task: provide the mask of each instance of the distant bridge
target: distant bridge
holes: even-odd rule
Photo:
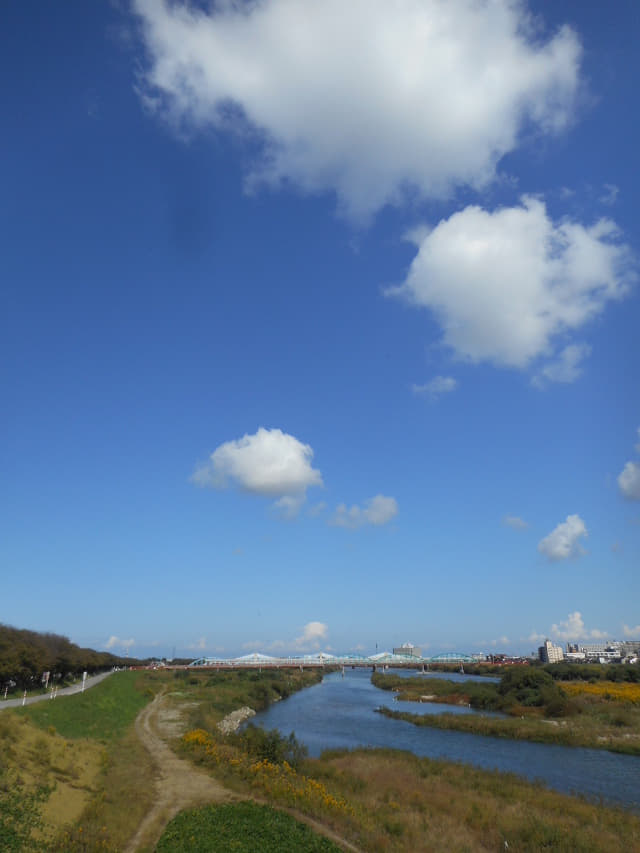
[[[431,657],[422,657],[411,655],[402,655],[385,652],[370,656],[352,655],[331,655],[323,652],[313,655],[275,657],[256,652],[236,658],[202,657],[190,662],[188,668],[214,668],[218,669],[251,668],[271,668],[352,667],[366,667],[375,669],[379,667],[423,668],[433,664],[458,664],[483,662],[478,657],[454,652],[449,652]]]

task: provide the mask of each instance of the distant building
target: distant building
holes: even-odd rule
[[[551,663],[562,662],[564,658],[564,653],[562,647],[554,645],[549,639],[546,639],[544,645],[538,648],[540,660],[545,663]]]
[[[569,651],[583,653],[587,660],[602,662],[600,663],[619,661],[624,655],[621,647],[621,643],[617,641],[611,641],[603,643],[577,643],[569,647]]]
[[[625,641],[620,644],[621,653],[625,659],[636,658],[640,655],[640,641]]]
[[[398,655],[410,656],[415,657],[421,657],[421,648],[417,647],[410,643],[405,643],[399,647],[393,648],[393,654]]]

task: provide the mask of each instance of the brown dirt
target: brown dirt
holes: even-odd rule
[[[140,712],[135,723],[136,733],[153,758],[156,768],[156,797],[153,805],[125,849],[125,853],[154,849],[167,823],[182,810],[207,804],[232,802],[247,799],[226,788],[213,778],[179,757],[170,749],[165,740],[179,736],[184,730],[180,709],[169,705],[169,695],[159,693],[151,703]],[[313,830],[327,837],[345,850],[360,853],[358,849],[327,827],[291,809],[284,809],[297,819],[308,824]],[[257,802],[264,802],[252,797]]]
[[[214,779],[178,757],[166,744],[162,736],[174,736],[179,733],[179,716],[174,708],[168,708],[166,694],[158,694],[151,703],[140,712],[135,723],[137,735],[152,756],[156,767],[156,796],[154,804],[125,849],[125,853],[132,853],[146,847],[153,848],[159,839],[167,823],[183,809],[205,804],[228,802],[238,798],[236,794],[226,789]]]

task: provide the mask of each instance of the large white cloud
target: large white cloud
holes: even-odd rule
[[[246,434],[242,438],[223,443],[212,453],[207,463],[197,468],[192,477],[192,481],[201,486],[224,488],[233,485],[245,492],[279,499],[275,505],[286,515],[293,516],[306,497],[307,487],[323,485],[320,471],[312,467],[313,451],[311,447],[279,429],[259,428],[255,434]]]
[[[630,251],[620,240],[615,224],[605,218],[588,227],[569,220],[552,222],[542,201],[526,196],[521,205],[490,211],[472,205],[442,221],[422,238],[404,284],[387,292],[433,312],[442,328],[444,342],[458,357],[474,362],[488,361],[498,365],[525,368],[539,356],[551,356],[556,338],[575,331],[603,310],[607,301],[624,296],[634,276]],[[579,374],[578,364],[589,348],[569,345],[541,375],[547,381],[571,381]]]
[[[339,505],[329,523],[333,525],[355,529],[367,525],[381,526],[391,521],[398,513],[398,505],[396,499],[379,494],[365,502],[364,507],[354,505],[347,507],[345,503]]]
[[[221,0],[205,11],[192,4],[162,0],[134,0],[133,7],[140,19],[148,60],[139,87],[146,104],[166,115],[181,128],[211,126],[259,135],[262,154],[251,166],[251,178],[276,182],[289,179],[306,191],[335,190],[345,214],[364,219],[388,202],[397,202],[405,193],[445,197],[457,185],[480,187],[493,178],[498,160],[516,146],[523,127],[547,132],[562,129],[570,121],[579,81],[581,48],[576,34],[567,26],[547,37],[537,29],[520,0],[313,0],[266,0],[243,3]]]
[[[578,514],[568,515],[565,522],[558,524],[553,531],[540,541],[537,549],[552,561],[557,561],[581,555],[584,552],[580,543],[580,539],[588,535],[585,523]]]

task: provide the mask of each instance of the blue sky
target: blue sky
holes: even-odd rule
[[[0,371],[2,386],[0,545],[3,623],[63,633],[82,645],[146,655],[374,650],[410,641],[432,650],[529,652],[543,639],[640,638],[640,399],[637,170],[640,11],[635,3],[600,4],[390,0],[194,4],[150,2],[8,3],[2,15],[2,149]]]

